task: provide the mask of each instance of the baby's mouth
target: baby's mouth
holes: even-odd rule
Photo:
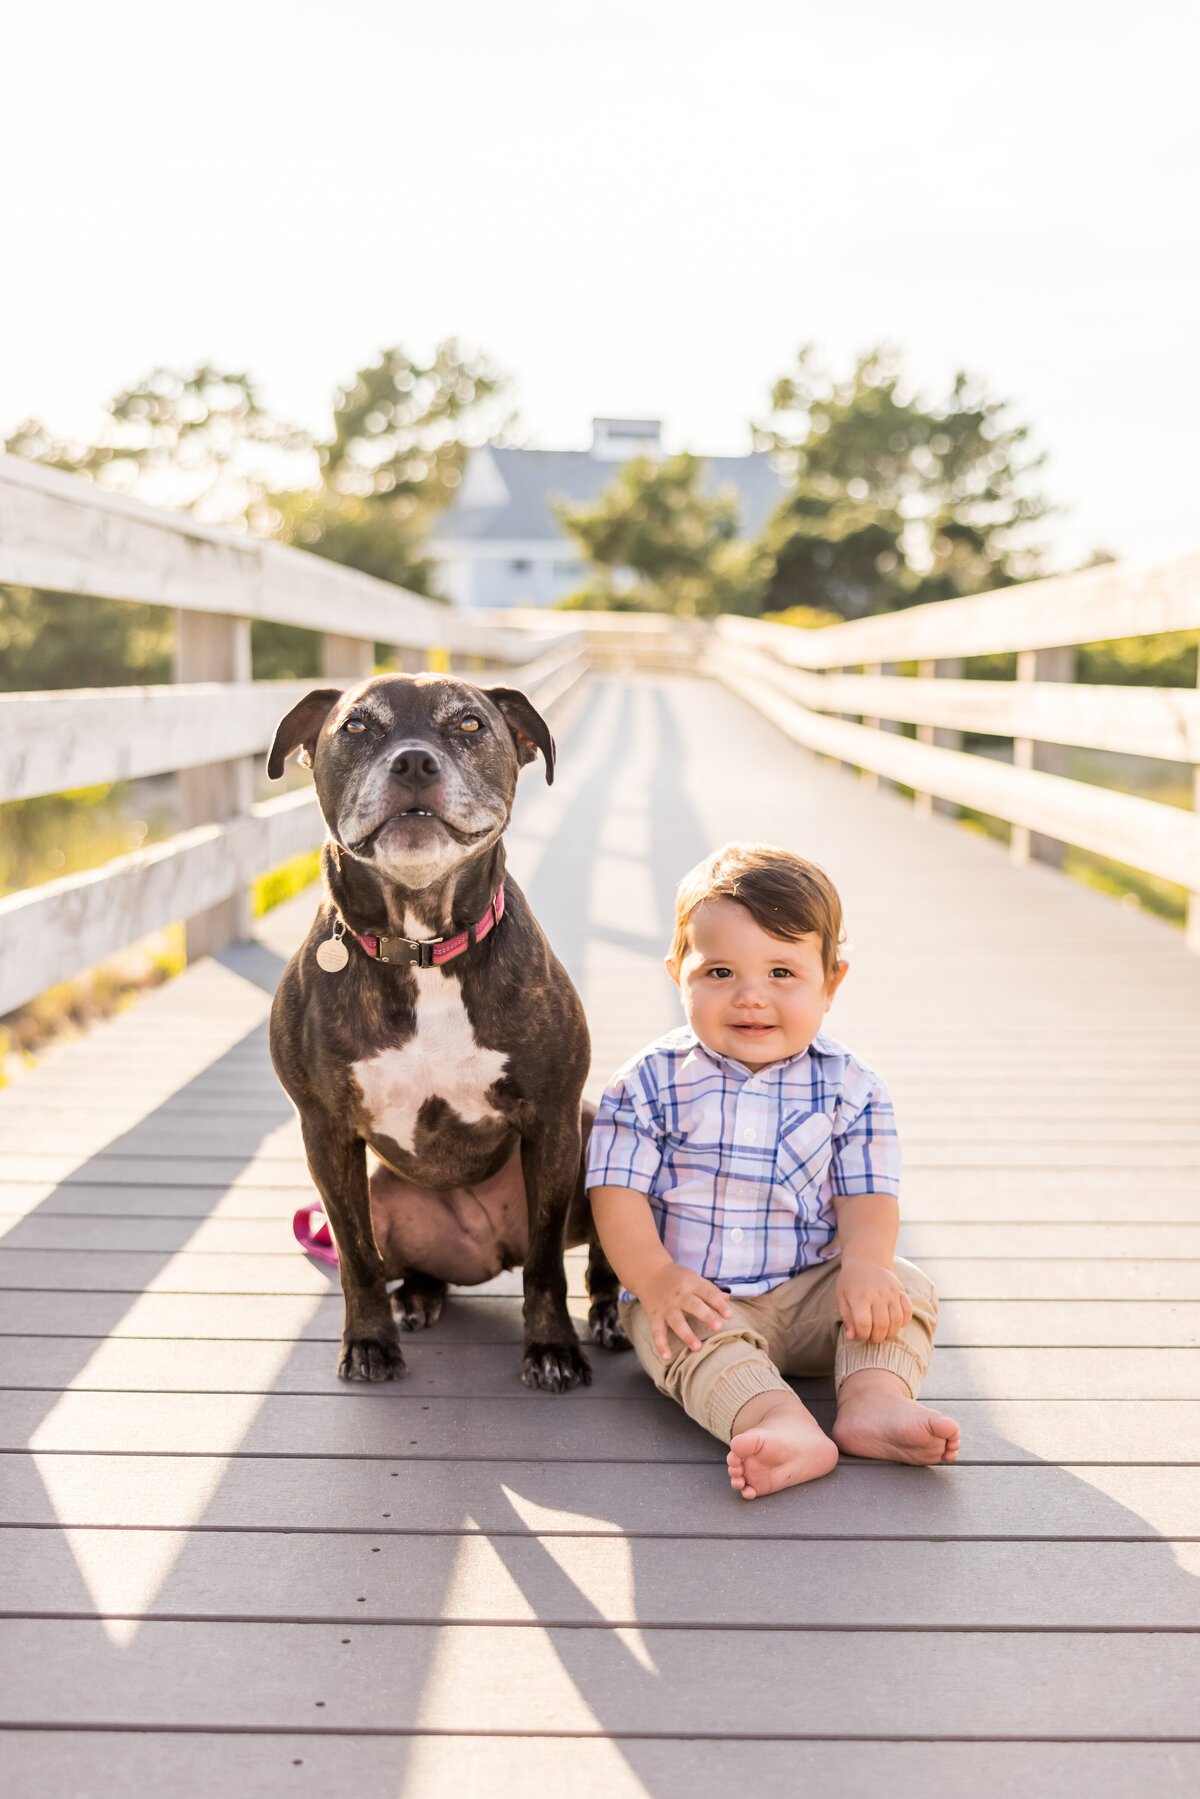
[[[735,1022],[732,1026],[733,1029],[747,1035],[760,1035],[768,1033],[776,1028],[773,1024],[761,1023],[739,1023]]]

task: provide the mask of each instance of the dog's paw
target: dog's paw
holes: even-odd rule
[[[440,1319],[445,1299],[445,1285],[440,1283],[423,1286],[415,1286],[407,1280],[392,1293],[392,1305],[400,1329],[411,1332],[431,1327]]]
[[[338,1372],[341,1379],[348,1381],[378,1383],[400,1378],[407,1371],[399,1345],[375,1338],[351,1339],[344,1344]]]
[[[554,1344],[530,1343],[526,1349],[521,1372],[522,1382],[529,1388],[551,1392],[563,1392],[580,1385],[590,1385],[592,1378],[591,1368],[581,1347],[577,1342]]]
[[[611,1298],[593,1302],[589,1310],[588,1321],[592,1339],[607,1351],[622,1352],[632,1349],[632,1345],[620,1320],[617,1302]]]

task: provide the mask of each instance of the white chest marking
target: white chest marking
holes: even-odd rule
[[[416,1033],[402,1047],[383,1050],[372,1058],[352,1064],[352,1073],[362,1092],[372,1127],[410,1152],[415,1149],[415,1126],[424,1101],[440,1097],[467,1124],[501,1117],[486,1099],[491,1086],[502,1077],[508,1064],[505,1054],[479,1046],[462,1000],[459,982],[436,969],[414,971],[417,986]]]

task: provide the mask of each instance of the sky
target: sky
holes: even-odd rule
[[[512,375],[524,440],[547,447],[585,446],[593,414],[662,417],[668,447],[739,454],[774,380],[810,340],[839,368],[883,339],[902,348],[917,387],[935,397],[963,366],[1008,400],[1049,456],[1042,484],[1064,511],[1044,528],[1053,566],[1070,566],[1098,546],[1144,562],[1200,549],[1196,438],[1200,305],[1200,12],[1185,0],[1009,0],[1001,7],[962,0],[631,0],[457,0],[452,7],[360,0],[342,10],[304,0],[207,0],[203,6],[62,0],[8,11],[0,83],[7,174],[0,192],[0,435],[32,413],[63,431],[90,431],[106,397],[154,366],[211,360],[253,371],[274,410],[321,430],[337,384],[391,341],[423,354],[448,334],[483,348]]]

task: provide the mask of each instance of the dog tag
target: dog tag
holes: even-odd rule
[[[339,934],[321,942],[316,951],[316,961],[323,971],[331,973],[339,972],[346,967],[349,957],[347,949]]]

